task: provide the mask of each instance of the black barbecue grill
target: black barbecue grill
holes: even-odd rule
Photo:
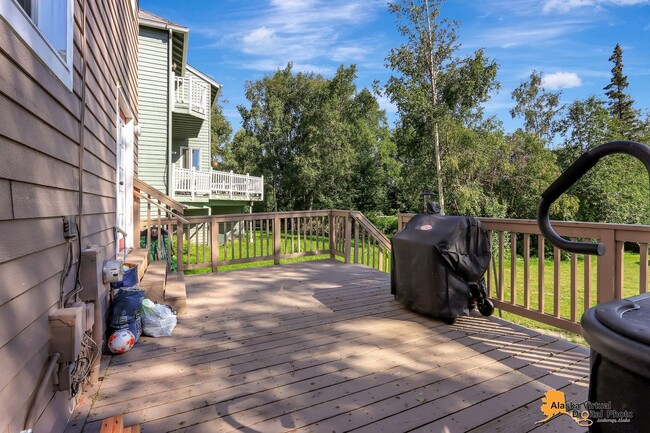
[[[491,315],[494,309],[493,304],[486,297],[483,275],[487,269],[491,256],[488,238],[478,219],[470,217],[440,215],[437,203],[429,202],[427,206],[427,212],[414,216],[403,229],[392,238],[391,292],[397,300],[410,309],[442,319],[448,323],[453,323],[457,317],[469,314],[469,310],[476,308],[484,315]]]

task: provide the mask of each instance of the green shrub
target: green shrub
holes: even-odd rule
[[[396,216],[392,216],[372,215],[367,218],[380,230],[389,238],[393,236],[397,232],[398,222]]]

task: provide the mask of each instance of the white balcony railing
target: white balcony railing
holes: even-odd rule
[[[254,201],[259,201],[263,200],[263,186],[264,178],[230,172],[225,172],[212,170],[208,171],[204,171],[182,168],[174,166],[173,173],[173,183],[175,197],[184,196],[189,196],[193,199],[196,197],[203,197],[220,199]]]
[[[175,106],[183,105],[188,107],[188,109],[205,115],[208,111],[208,102],[210,89],[208,85],[190,76],[186,76],[182,77],[175,77]]]

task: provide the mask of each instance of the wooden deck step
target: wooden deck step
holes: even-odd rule
[[[166,261],[154,261],[149,264],[144,276],[140,282],[140,288],[145,291],[145,297],[153,301],[160,303],[164,303],[164,296],[166,284],[166,279],[167,265]]]
[[[126,256],[126,263],[132,263],[138,265],[138,280],[141,281],[146,271],[147,267],[149,263],[149,256],[146,249],[134,249]]]
[[[140,433],[141,429],[139,424],[127,427],[124,427],[123,422],[123,415],[118,415],[107,418],[103,420],[100,433]]]
[[[186,287],[183,272],[177,272],[167,274],[167,279],[164,297],[166,303],[176,310],[178,315],[182,315],[186,314]]]

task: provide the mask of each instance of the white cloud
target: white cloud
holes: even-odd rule
[[[244,51],[248,53],[261,51],[262,52],[268,48],[272,47],[276,43],[277,39],[275,36],[275,31],[266,27],[261,27],[255,29],[241,38],[244,44]]]
[[[595,0],[547,0],[544,2],[543,11],[545,13],[549,13],[556,10],[560,12],[566,12],[577,8],[589,6],[594,6]]]
[[[293,62],[295,67],[314,67],[314,72],[323,73],[336,70],[338,64],[362,63],[376,48],[374,41],[364,35],[358,36],[352,32],[358,25],[370,22],[381,13],[385,6],[385,0],[269,0],[256,3],[256,7],[248,9],[246,15],[230,22],[232,28],[192,28],[213,41],[207,47],[229,48],[249,56],[241,59],[243,68],[264,71],[271,71],[284,66],[289,62]]]
[[[309,8],[313,6],[315,2],[312,0],[271,0],[271,5],[277,8],[281,9],[294,11],[297,10],[304,10]]]
[[[542,83],[545,87],[551,90],[557,90],[561,89],[579,87],[582,85],[582,81],[576,73],[572,72],[557,72],[552,74],[544,75]]]
[[[564,36],[581,31],[586,23],[580,20],[563,20],[565,21],[543,22],[539,23],[533,22],[523,22],[512,26],[496,27],[490,29],[481,34],[480,39],[476,41],[480,46],[508,48],[533,45],[538,46],[542,43],[558,40]]]
[[[289,61],[284,61],[279,59],[263,58],[258,60],[254,60],[246,63],[246,69],[263,72],[267,72],[285,68]],[[322,65],[310,63],[306,63],[294,62],[292,65],[292,72],[299,72],[308,73],[312,72],[316,74],[327,75],[333,75],[336,71],[336,67],[328,65]]]
[[[548,13],[556,11],[561,13],[565,13],[579,8],[592,7],[591,8],[609,5],[614,6],[632,6],[644,4],[649,4],[650,0],[544,0],[543,12]]]
[[[364,59],[370,50],[366,46],[358,45],[349,45],[345,46],[341,46],[334,48],[330,54],[332,59],[337,62],[344,62],[359,61]]]

